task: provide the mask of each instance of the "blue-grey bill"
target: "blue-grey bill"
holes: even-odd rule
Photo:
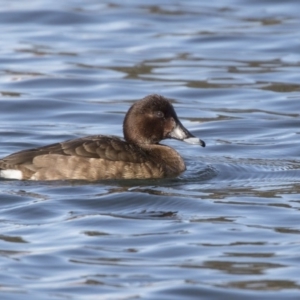
[[[198,138],[194,137],[190,137],[182,140],[184,141],[184,142],[196,145],[202,145],[200,146],[205,147],[205,142]]]
[[[169,137],[172,138],[184,141],[185,142],[196,145],[200,145],[203,147],[205,147],[205,142],[191,134],[178,120],[178,123],[176,127],[170,132]]]

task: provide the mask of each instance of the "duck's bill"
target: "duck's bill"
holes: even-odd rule
[[[185,142],[191,144],[198,145],[202,145],[200,146],[205,147],[205,142],[202,140],[195,137],[190,137],[182,140]]]
[[[205,142],[191,134],[180,122],[179,124],[177,124],[175,128],[169,133],[169,137],[175,139],[184,141],[184,142],[196,145],[200,145],[203,147],[205,147]]]

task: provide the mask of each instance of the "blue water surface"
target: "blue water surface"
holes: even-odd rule
[[[177,150],[186,161],[187,171],[175,179],[86,182],[32,182],[9,180],[0,180],[0,298],[7,300],[25,299],[181,299],[258,299],[287,300],[300,298],[300,160],[299,156],[300,88],[300,2],[295,0],[282,1],[230,0],[206,2],[201,0],[173,1],[166,0],[124,1],[69,0],[57,2],[46,0],[1,1],[0,9],[0,157],[14,152],[91,134],[122,135],[122,120],[131,104],[149,94],[158,93],[171,99],[182,122],[192,133],[207,142],[206,149],[172,140],[163,141]]]

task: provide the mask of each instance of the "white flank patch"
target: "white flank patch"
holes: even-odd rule
[[[18,170],[8,169],[6,170],[0,170],[0,177],[8,179],[13,179],[22,180],[23,178],[22,172]]]

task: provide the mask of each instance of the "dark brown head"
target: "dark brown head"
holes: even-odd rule
[[[127,142],[141,145],[144,144],[154,144],[159,143],[162,139],[172,138],[185,141],[186,142],[194,144],[199,144],[204,147],[205,143],[192,135],[180,122],[172,105],[167,99],[159,95],[149,95],[131,106],[124,119],[123,128],[124,136]]]

